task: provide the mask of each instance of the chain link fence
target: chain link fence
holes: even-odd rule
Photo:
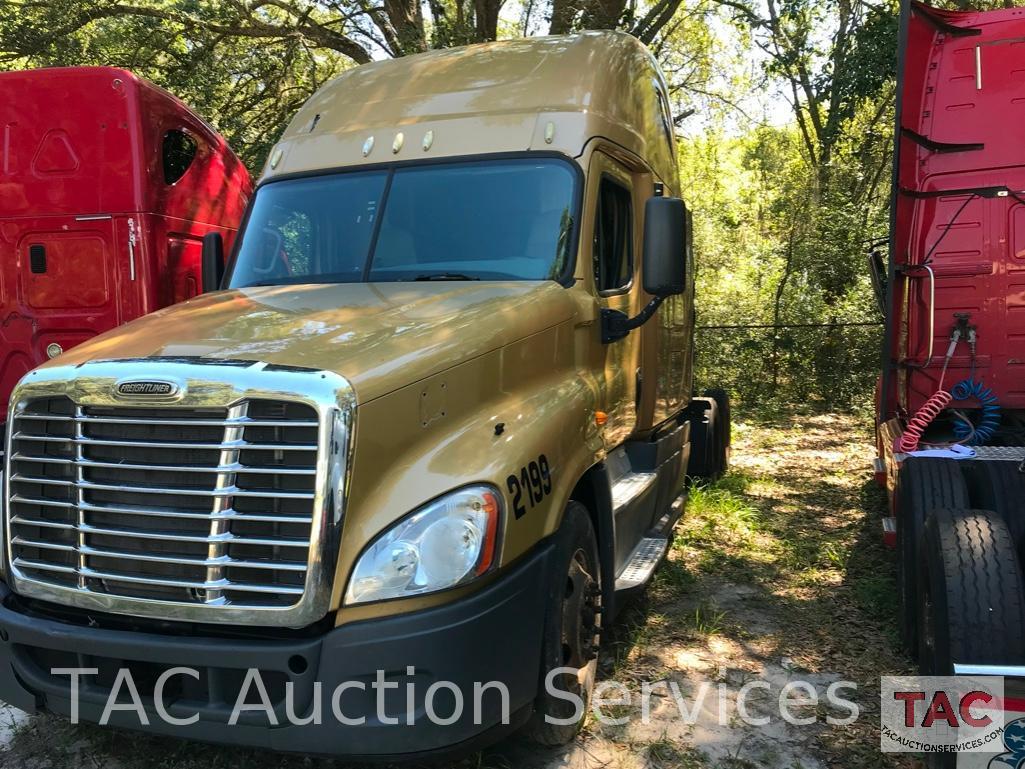
[[[820,324],[702,326],[696,331],[696,381],[699,391],[714,386],[727,388],[734,400],[750,411],[787,406],[808,406],[829,410],[870,410],[880,366],[882,324],[874,322],[854,323],[836,322]]]

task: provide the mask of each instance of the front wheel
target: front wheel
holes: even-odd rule
[[[542,677],[533,715],[525,728],[525,735],[534,742],[547,746],[559,746],[571,742],[580,730],[589,707],[597,668],[601,597],[597,541],[587,508],[572,500],[567,506],[562,523],[556,538],[554,575],[549,593],[542,653]]]

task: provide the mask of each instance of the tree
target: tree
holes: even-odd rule
[[[460,44],[491,41],[498,38],[499,16],[505,0],[405,0],[383,0],[381,4],[360,0],[232,0],[223,3],[208,0],[115,0],[4,0],[0,5],[5,11],[0,60],[42,55],[75,34],[104,20],[132,17],[149,20],[151,29],[167,30],[189,39],[247,40],[251,43],[280,42],[287,39],[300,40],[311,49],[332,51],[360,65],[377,57],[406,55]],[[559,35],[583,29],[625,29],[647,43],[653,42],[676,14],[683,0],[656,0],[648,7],[629,0],[550,0],[548,32]]]
[[[700,89],[711,68],[711,54],[703,23],[712,6],[705,0],[695,0],[682,9],[682,0],[654,0],[650,6],[627,0],[533,0],[525,5],[522,29],[509,29],[499,24],[504,0],[333,0],[0,0],[0,68],[85,64],[125,66],[176,93],[223,132],[251,168],[257,168],[294,112],[322,83],[354,65],[433,49],[493,40],[499,36],[534,31],[568,32],[586,28],[628,29],[672,61],[678,76],[673,84],[677,102],[684,104],[689,85]]]
[[[885,83],[894,77],[896,61],[897,9],[894,0],[874,4],[860,0],[717,0],[720,6],[732,15],[734,22],[749,29],[754,43],[763,54],[767,73],[781,83],[791,105],[809,163],[826,175],[846,121],[851,119],[863,101],[879,94]]]

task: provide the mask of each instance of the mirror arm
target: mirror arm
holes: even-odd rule
[[[654,314],[665,300],[665,296],[659,296],[652,299],[636,317],[630,318],[625,314],[617,310],[603,309],[601,313],[602,339],[603,344],[608,344],[624,338],[633,330],[645,324]]]

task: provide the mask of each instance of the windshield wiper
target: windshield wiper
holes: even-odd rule
[[[460,273],[442,272],[436,273],[427,273],[419,275],[413,279],[416,281],[479,281],[479,278]]]

